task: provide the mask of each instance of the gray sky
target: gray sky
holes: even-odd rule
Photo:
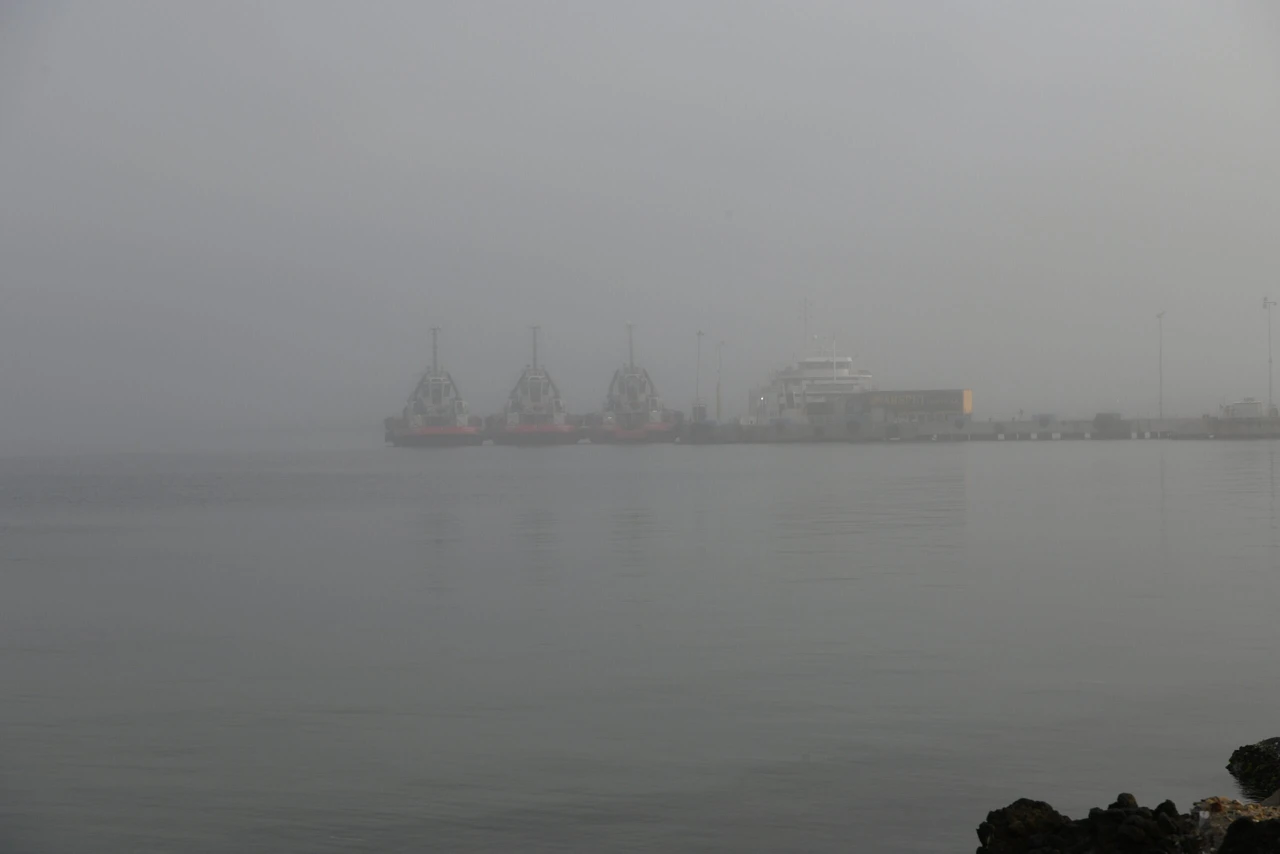
[[[708,331],[704,366],[714,366],[714,341],[725,339],[725,399],[736,411],[751,382],[802,348],[800,299],[815,303],[812,329],[857,354],[884,387],[973,387],[980,417],[1017,411],[1155,413],[1156,310],[1166,309],[1166,410],[1196,415],[1224,400],[1267,393],[1264,292],[1279,297],[1280,16],[1271,5],[1153,2],[734,2],[183,3],[107,2],[5,4],[0,17],[0,451],[148,448],[186,438],[209,447],[259,433],[367,428],[377,443],[381,418],[398,410],[429,354],[429,325],[444,326],[443,355],[476,413],[495,412],[528,357],[528,323],[543,325],[543,356],[575,412],[598,408],[634,320],[639,354],[673,407],[689,409],[697,328]]]

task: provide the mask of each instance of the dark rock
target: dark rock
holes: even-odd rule
[[[1262,800],[1280,788],[1280,738],[1270,738],[1255,744],[1242,746],[1236,749],[1230,757],[1227,768],[1237,781],[1246,796],[1254,800]]]
[[[1259,822],[1244,817],[1231,824],[1219,849],[1217,854],[1277,854],[1280,850],[1280,818]]]
[[[1121,793],[1110,806],[1109,809],[1136,809],[1138,805],[1134,795],[1127,793]]]
[[[981,846],[978,850],[982,854],[1017,854],[1024,851],[1032,851],[1044,848],[1043,841],[1047,838],[1055,836],[1071,825],[1070,819],[1056,812],[1048,803],[1023,798],[1006,807],[991,812],[977,830]]]
[[[1022,799],[1003,809],[991,812],[977,830],[980,842],[979,854],[1195,854],[1201,850],[1200,837],[1195,824],[1190,818],[1179,815],[1175,806],[1167,800],[1154,810],[1139,807],[1133,795],[1121,794],[1108,809],[1093,808],[1085,819],[1073,821],[1057,812],[1048,803]]]

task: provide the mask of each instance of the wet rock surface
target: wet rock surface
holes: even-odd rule
[[[1085,818],[1072,821],[1044,802],[1021,799],[1002,809],[992,811],[977,830],[980,843],[977,854],[1108,854],[1126,852],[1130,854],[1197,854],[1202,850],[1201,837],[1195,819],[1180,814],[1172,802],[1166,801],[1153,809],[1139,806],[1133,795],[1122,794],[1106,809],[1093,808]]]
[[[1226,768],[1238,782],[1244,794],[1251,799],[1261,800],[1280,789],[1280,737],[1263,740],[1254,744],[1241,746],[1232,753]]]

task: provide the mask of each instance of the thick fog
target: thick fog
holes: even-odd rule
[[[1155,414],[1158,311],[1165,310],[1166,412],[1196,416],[1227,400],[1267,394],[1265,293],[1280,297],[1280,17],[1269,4],[879,2],[437,3],[119,3],[7,3],[0,27],[0,452],[238,446],[338,431],[379,443],[382,418],[397,411],[430,356],[429,326],[442,326],[441,353],[477,414],[495,412],[529,357],[529,324],[542,325],[541,354],[575,413],[600,408],[612,370],[625,358],[625,323],[635,322],[637,353],[672,407],[689,410],[699,329],[705,330],[702,385],[710,393],[721,340],[726,411],[742,412],[748,385],[805,348],[801,301],[811,302],[809,330],[854,355],[887,388],[972,387],[978,418],[1032,412]]]

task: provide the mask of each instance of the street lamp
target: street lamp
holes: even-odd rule
[[[717,361],[716,384],[716,394],[715,409],[717,422],[721,421],[721,384],[722,362],[722,350],[725,342],[720,340],[717,344]]]
[[[695,404],[700,401],[700,378],[701,362],[702,340],[705,333],[699,329],[696,334],[697,338],[697,355],[695,385]]]
[[[1159,417],[1161,421],[1164,417],[1163,402],[1163,318],[1166,312],[1162,310],[1156,314],[1159,326]]]

